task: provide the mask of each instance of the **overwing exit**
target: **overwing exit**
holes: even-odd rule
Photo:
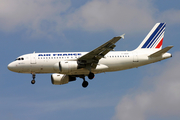
[[[129,69],[145,65],[163,60],[172,57],[171,53],[166,53],[174,46],[168,46],[162,49],[162,45],[163,43],[166,24],[164,23],[156,23],[155,25],[141,43],[135,50],[131,51],[111,51],[117,46],[114,44],[122,38],[124,39],[124,34],[113,38],[102,45],[93,50],[89,52],[66,52],[44,53],[36,53],[26,54],[19,57],[8,65],[8,69],[11,71],[21,73],[28,73],[32,74],[33,79],[30,83],[35,84],[35,78],[36,74],[47,73],[52,73],[51,78],[52,84],[57,85],[65,84],[72,81],[75,81],[77,77],[84,79],[82,85],[84,88],[88,86],[88,82],[85,79],[86,75],[89,79],[93,79],[96,74],[104,72],[120,71],[121,70]]]

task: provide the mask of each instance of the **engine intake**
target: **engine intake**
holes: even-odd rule
[[[67,83],[71,81],[75,81],[76,79],[76,77],[73,77],[68,75],[60,74],[55,74],[57,73],[51,75],[51,80],[52,84],[57,85],[67,84]]]

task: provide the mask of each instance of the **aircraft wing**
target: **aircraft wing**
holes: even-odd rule
[[[78,57],[78,62],[79,66],[82,66],[80,67],[90,69],[92,68],[96,68],[97,64],[101,58],[103,58],[109,51],[113,50],[116,45],[115,44],[116,42],[122,38],[124,39],[124,35],[126,34],[123,34],[123,35],[115,37],[110,40],[97,48],[91,51],[79,58]],[[88,65],[88,68],[87,67]]]

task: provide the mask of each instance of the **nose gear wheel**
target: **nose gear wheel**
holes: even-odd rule
[[[35,76],[37,75],[33,74],[32,75],[33,81],[32,79],[31,84],[35,84]]]

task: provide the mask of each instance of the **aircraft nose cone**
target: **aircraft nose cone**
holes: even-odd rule
[[[11,71],[15,71],[16,65],[14,63],[10,63],[8,66],[8,69]]]

